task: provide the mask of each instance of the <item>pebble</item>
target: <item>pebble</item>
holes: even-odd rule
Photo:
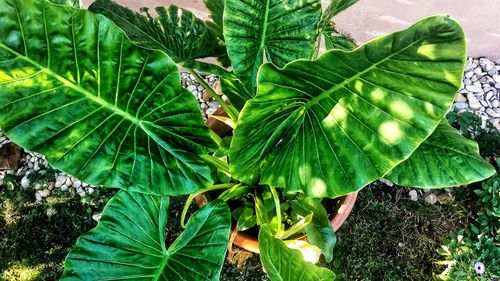
[[[36,191],[39,192],[40,195],[44,198],[48,197],[50,195],[50,191],[47,189],[43,190]]]
[[[82,185],[82,182],[79,180],[75,180],[73,183],[73,187],[78,188]]]
[[[410,192],[409,190],[409,195],[411,200],[413,201],[417,201],[418,199],[418,194],[416,190],[411,190]]]
[[[459,110],[461,109],[465,109],[469,107],[470,106],[466,103],[458,102],[456,103],[454,103],[454,107]]]
[[[432,205],[436,203],[438,199],[436,195],[432,193],[428,194],[425,198],[425,202],[427,202],[427,203]]]
[[[395,184],[390,181],[386,179],[383,178],[379,180],[380,182],[390,187],[393,187],[394,185]]]
[[[60,175],[56,177],[55,183],[55,187],[61,187],[66,181],[66,177],[64,175]]]
[[[93,220],[97,222],[99,222],[102,217],[102,212],[96,212],[98,213],[94,213],[92,217]]]
[[[25,189],[27,189],[30,185],[30,181],[28,177],[29,176],[25,176],[21,179],[21,183],[20,181],[22,187]]]
[[[480,109],[481,107],[481,105],[477,99],[474,95],[469,93],[468,95],[467,93],[467,98],[469,103],[469,107],[474,110]]]
[[[461,94],[457,94],[455,98],[455,102],[458,103],[466,103],[467,101],[466,97],[465,96]]]

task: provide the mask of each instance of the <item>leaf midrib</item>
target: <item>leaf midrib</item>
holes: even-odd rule
[[[338,84],[328,90],[313,98],[304,105],[305,109],[308,109],[322,100],[329,97],[331,95],[348,84],[354,81],[358,78],[372,70],[381,64],[389,60],[394,56],[403,52],[417,44],[425,40],[427,38],[422,38],[395,52],[383,59],[375,63],[374,63],[364,70],[352,76]],[[330,52],[344,52],[337,50],[333,50]],[[360,49],[355,50],[359,51]]]
[[[36,67],[41,71],[51,76],[59,81],[64,85],[83,95],[87,98],[95,102],[105,108],[119,115],[133,123],[137,125],[140,125],[142,121],[129,113],[120,109],[112,104],[101,98],[96,96],[92,93],[80,86],[60,75],[48,68],[41,65],[35,61],[28,57],[19,53],[11,48],[0,42],[0,48],[1,48],[11,53],[17,57],[32,65]]]

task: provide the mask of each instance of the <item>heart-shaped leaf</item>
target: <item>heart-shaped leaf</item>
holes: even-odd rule
[[[449,109],[460,85],[465,58],[465,38],[462,30],[456,22],[444,15],[424,19],[407,29],[375,40],[351,52],[336,50],[328,51],[315,61],[298,60],[289,64],[281,71],[270,64],[263,65],[259,73],[259,86],[257,96],[248,102],[242,111],[235,131],[230,150],[231,168],[234,177],[244,182],[252,183],[260,179],[260,183],[285,188],[291,192],[302,192],[309,197],[338,197],[360,189],[367,184],[381,177],[411,155],[416,148],[432,133]]]
[[[208,27],[205,22],[199,19],[191,12],[173,5],[166,7],[159,7],[155,8],[156,16],[152,16],[146,8],[142,8],[142,13],[137,13],[110,0],[98,0],[90,5],[89,10],[93,12],[103,14],[125,31],[125,32],[134,43],[142,47],[147,48],[159,49],[165,52],[176,62],[188,68],[195,68],[201,71],[211,70],[217,66],[196,61],[194,59],[210,57],[227,56],[224,44],[215,31]]]
[[[145,50],[135,46],[127,38],[110,20],[86,11],[35,0],[0,0],[0,127],[12,140],[26,149],[44,154],[53,166],[91,184],[125,188],[129,190],[155,194],[187,194],[211,183],[210,170],[197,154],[205,154],[216,147],[211,138],[201,116],[196,100],[191,93],[180,86],[180,76],[174,62],[162,52]]]
[[[259,245],[260,259],[265,270],[272,281],[331,281],[335,279],[335,274],[326,268],[321,268],[305,260],[303,254],[297,250],[288,248],[284,242],[279,239],[273,237],[267,225],[263,225],[260,229],[259,234]]]
[[[132,192],[121,191],[113,197],[105,208],[101,219],[97,227],[80,237],[66,259],[64,273],[61,280],[182,280],[190,281],[195,280],[218,280],[223,263],[229,239],[230,225],[230,212],[228,206],[222,201],[213,201],[194,214],[188,223],[185,230],[167,250],[165,243],[165,227],[167,218],[168,202],[168,197],[148,195]]]
[[[223,22],[224,26],[224,36],[226,40],[227,49],[235,74],[241,77],[244,84],[251,92],[255,92],[257,71],[264,61],[264,57],[269,61],[280,67],[295,59],[302,58],[309,58],[313,52],[316,35],[316,30],[321,14],[321,2],[317,0],[290,1],[286,0],[267,0],[263,1],[253,0],[246,1],[240,0],[226,0],[225,5]]]
[[[443,120],[430,137],[405,161],[400,164],[384,177],[399,185],[426,188],[443,188],[462,185],[483,180],[490,177],[496,173],[495,168],[491,165],[479,155],[479,148],[476,142],[469,140],[462,136],[459,132],[449,125],[447,121]]]

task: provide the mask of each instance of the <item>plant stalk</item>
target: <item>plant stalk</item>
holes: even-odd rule
[[[285,230],[283,229],[282,228],[282,222],[281,213],[280,202],[279,197],[276,190],[273,186],[269,186],[270,189],[272,194],[276,210],[277,214],[278,225],[278,229],[276,235],[277,236],[281,235],[281,233]]]
[[[230,173],[229,166],[227,163],[213,156],[206,154],[202,154],[204,155],[199,155],[200,158],[206,162],[206,163],[211,165],[224,171],[225,172]]]
[[[207,192],[215,190],[227,189],[232,187],[236,185],[235,183],[229,183],[227,184],[221,184],[213,185],[207,188],[203,189],[200,190],[194,193],[189,196],[182,211],[180,224],[182,228],[185,228],[185,218],[189,209],[190,206],[195,197],[204,193]]]
[[[207,91],[224,109],[228,114],[231,119],[236,123],[238,119],[239,112],[237,110],[234,106],[228,104],[214,91],[196,71],[192,69],[189,69],[189,71],[196,79]]]

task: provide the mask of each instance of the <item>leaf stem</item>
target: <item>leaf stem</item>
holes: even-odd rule
[[[239,112],[237,110],[234,106],[227,104],[205,81],[195,70],[191,69],[189,69],[189,71],[196,79],[207,91],[224,109],[228,114],[231,119],[236,123],[238,119]]]
[[[272,194],[276,210],[277,214],[277,220],[278,222],[277,231],[276,235],[279,236],[284,231],[282,225],[281,210],[280,206],[280,202],[279,197],[276,190],[273,186],[269,186],[270,189]]]
[[[229,166],[227,163],[213,156],[207,154],[199,155],[199,157],[207,163],[212,165],[213,166],[222,170],[225,172],[230,173]]]
[[[253,188],[254,187],[243,185],[240,183],[223,192],[218,198],[226,202],[234,198],[236,198],[242,195],[250,192]]]
[[[180,224],[182,228],[185,228],[185,219],[190,206],[195,197],[207,192],[215,190],[228,189],[238,184],[234,183],[228,183],[226,184],[221,184],[213,185],[207,188],[203,189],[202,189],[190,195],[187,200],[183,209],[181,216]]]

